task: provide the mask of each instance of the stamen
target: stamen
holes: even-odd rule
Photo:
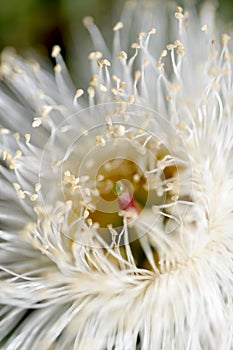
[[[25,133],[25,139],[27,145],[30,141],[31,137],[31,136],[28,132],[26,135]]]
[[[123,23],[121,22],[117,22],[113,29],[113,31],[117,31],[123,28]]]
[[[42,123],[40,118],[34,118],[32,125],[33,128],[39,127],[41,124]]]
[[[1,136],[2,135],[6,135],[10,133],[10,131],[9,130],[5,128],[1,128],[0,131]]]

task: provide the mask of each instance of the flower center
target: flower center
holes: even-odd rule
[[[66,170],[63,176],[64,184],[63,188],[65,196],[67,200],[72,200],[73,209],[78,216],[82,207],[88,210],[87,222],[91,223],[95,223],[102,228],[107,228],[109,224],[115,227],[123,226],[123,219],[119,212],[125,209],[121,200],[124,196],[123,193],[128,191],[132,196],[135,207],[138,206],[138,215],[144,208],[151,209],[155,206],[159,206],[170,201],[174,201],[178,198],[179,186],[177,179],[178,169],[176,161],[163,144],[158,145],[153,149],[154,145],[153,140],[145,145],[145,138],[141,138],[140,142],[135,143],[133,142],[129,143],[127,139],[120,139],[116,144],[111,142],[108,146],[97,148],[93,148],[84,158],[75,171],[76,175],[70,170]],[[179,171],[182,167],[183,166],[179,166]]]
[[[112,159],[104,163],[99,169],[97,173],[97,180],[96,187],[99,193],[99,198],[95,205],[95,210],[88,215],[94,222],[98,222],[102,228],[111,225],[115,227],[119,227],[123,225],[123,220],[122,216],[119,216],[119,211],[125,209],[124,205],[119,203],[119,199],[127,189],[127,193],[130,193],[134,201],[142,210],[146,204],[148,196],[147,185],[147,180],[145,175],[141,169],[133,162],[127,159],[118,158],[116,159]]]
[[[162,247],[167,244],[165,236],[176,229],[179,224],[179,210],[176,205],[179,200],[184,201],[185,196],[190,193],[190,187],[185,185],[188,163],[182,142],[176,132],[166,125],[166,133],[152,125],[149,131],[130,122],[120,124],[121,116],[117,114],[113,116],[117,121],[105,122],[101,125],[88,131],[77,137],[68,149],[63,166],[63,174],[62,188],[65,200],[70,202],[71,208],[68,224],[73,227],[69,234],[72,239],[85,244],[87,235],[91,237],[91,245],[100,244],[106,251],[109,258],[111,249],[116,249],[117,254],[129,261],[134,261],[137,267],[149,268],[154,263],[157,267],[160,259],[157,230],[163,231]],[[143,123],[151,119],[142,118]],[[153,242],[149,240],[148,236],[153,236]],[[132,118],[137,119],[137,115],[132,114]],[[180,178],[181,173],[185,176]]]

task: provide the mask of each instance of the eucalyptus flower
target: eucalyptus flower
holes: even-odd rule
[[[192,6],[184,9],[173,3],[145,2],[126,2],[121,20],[113,27],[113,48],[109,51],[92,17],[85,17],[84,23],[93,40],[94,49],[88,56],[92,73],[87,87],[83,88],[72,82],[58,46],[53,47],[52,56],[56,61],[53,72],[34,60],[20,58],[14,50],[8,49],[2,52],[0,109],[1,123],[1,184],[0,189],[1,207],[0,258],[1,348],[9,350],[57,349],[98,350],[161,350],[232,350],[232,317],[233,201],[233,145],[232,62],[230,37],[216,28],[214,5],[205,4],[198,15]]]

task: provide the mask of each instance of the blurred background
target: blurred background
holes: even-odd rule
[[[82,24],[82,18],[87,15],[95,16],[96,22],[106,35],[109,31],[104,31],[105,27],[110,28],[119,16],[122,6],[123,0],[20,0],[0,0],[0,51],[7,46],[14,46],[21,54],[30,47],[44,56],[48,57],[54,44],[59,44],[62,48],[62,53],[69,65],[72,50],[82,50],[83,44],[83,40],[88,40],[85,29]],[[229,23],[233,21],[233,4],[232,0],[219,0],[219,12],[224,21]],[[177,1],[182,4],[189,0]],[[203,1],[198,0],[199,4]],[[77,58],[77,51],[75,56]]]
[[[94,16],[99,26],[111,23],[113,15],[120,11],[123,0],[33,0],[0,0],[0,50],[7,46],[13,46],[19,50],[23,50],[32,47],[40,51],[48,50],[50,52],[53,45],[58,44],[64,48],[64,42],[70,44],[71,34],[72,29],[75,29],[75,35],[80,36],[79,31],[83,31],[82,19],[86,16]]]

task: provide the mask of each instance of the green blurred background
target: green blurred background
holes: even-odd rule
[[[72,48],[76,46],[77,52],[77,43],[79,43],[79,48],[82,48],[82,40],[88,40],[82,25],[82,18],[87,15],[91,15],[95,17],[98,26],[103,29],[104,33],[108,33],[110,31],[104,31],[104,28],[113,25],[120,13],[122,6],[123,0],[20,0],[0,0],[0,50],[7,46],[13,46],[20,52],[24,52],[25,49],[32,48],[46,56],[50,53],[53,45],[58,43],[62,48],[62,52],[68,62],[70,61]],[[233,7],[232,0],[219,0],[219,12],[225,21],[229,22],[233,21]],[[191,0],[182,0],[183,3]]]
[[[0,50],[7,46],[12,46],[20,50],[30,47],[40,50],[44,47],[50,50],[53,45],[59,43],[62,47],[64,42],[69,43],[70,41],[71,28],[74,27],[77,32],[76,35],[79,36],[79,30],[82,31],[82,17],[89,15],[94,16],[99,25],[111,22],[113,12],[117,12],[117,9],[123,1],[119,0],[116,1],[112,0],[20,0],[0,0]]]
[[[77,30],[81,29],[80,27],[82,18],[87,15],[91,15],[95,17],[98,24],[104,24],[112,19],[113,15],[118,9],[123,1],[119,0],[29,0],[0,0],[0,51],[6,46],[13,46],[19,49],[26,48],[30,46],[39,48],[39,44],[50,49],[57,41],[61,44],[67,40],[69,41],[71,23],[77,25]],[[220,12],[228,22],[233,20],[233,4],[232,0],[219,0]]]

